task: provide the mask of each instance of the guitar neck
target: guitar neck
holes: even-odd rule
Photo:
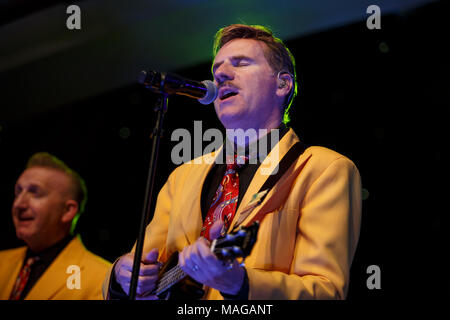
[[[177,265],[165,273],[163,274],[158,283],[157,287],[155,291],[156,295],[158,295],[164,292],[169,289],[175,284],[187,276],[187,274],[180,268],[178,264]]]

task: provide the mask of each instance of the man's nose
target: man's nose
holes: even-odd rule
[[[233,80],[234,78],[234,71],[231,65],[229,64],[224,62],[217,68],[215,72],[214,77],[216,81],[219,85],[224,82],[228,80]]]
[[[27,207],[28,205],[28,198],[25,193],[22,193],[15,197],[15,198],[13,202],[13,209],[23,209]]]

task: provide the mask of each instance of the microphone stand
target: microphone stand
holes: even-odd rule
[[[167,110],[168,104],[168,94],[164,92],[161,92],[161,96],[156,105],[155,110],[157,113],[157,120],[151,136],[153,140],[152,147],[151,156],[148,173],[143,208],[139,227],[139,231],[135,251],[129,295],[129,300],[135,300],[142,254],[145,237],[145,232],[150,214],[152,197],[159,149],[162,132],[164,116]],[[165,77],[161,77],[161,83],[164,84]],[[160,88],[164,88],[163,84]]]

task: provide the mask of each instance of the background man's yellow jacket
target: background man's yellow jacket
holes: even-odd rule
[[[349,159],[331,150],[321,147],[309,147],[293,164],[267,195],[263,202],[242,221],[244,225],[260,212],[266,213],[259,229],[257,241],[250,256],[245,260],[249,281],[249,299],[342,299],[346,296],[349,280],[349,271],[359,236],[361,213],[361,184],[358,170]],[[204,181],[213,164],[205,163],[205,159],[211,155],[202,156],[203,164],[196,164],[194,160],[175,169],[171,174],[159,194],[153,219],[146,229],[144,252],[148,252],[153,248],[158,248],[160,253],[159,260],[164,261],[175,251],[180,251],[186,246],[195,242],[199,236],[202,225],[200,198]],[[295,142],[300,141],[291,128],[262,163],[251,182],[243,198],[230,227],[230,231],[254,195],[264,183],[272,170]],[[222,299],[221,293],[208,287],[205,299]],[[109,284],[109,273],[104,284],[104,296]]]
[[[105,260],[88,251],[83,245],[79,238],[75,237],[62,251],[55,259],[31,289],[25,298],[27,300],[98,300],[102,299],[101,290],[101,286],[106,273],[111,264]],[[26,253],[27,247],[18,248],[0,251],[0,299],[5,300],[9,299],[10,294],[21,268]],[[81,285],[80,289],[69,289],[67,285],[67,280],[74,273],[67,273],[67,269],[71,265],[79,266]]]

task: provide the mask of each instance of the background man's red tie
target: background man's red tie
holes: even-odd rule
[[[21,270],[17,278],[10,296],[10,300],[19,300],[27,282],[30,274],[31,269],[31,265],[36,261],[39,259],[36,257],[31,257],[26,260],[26,261]]]

